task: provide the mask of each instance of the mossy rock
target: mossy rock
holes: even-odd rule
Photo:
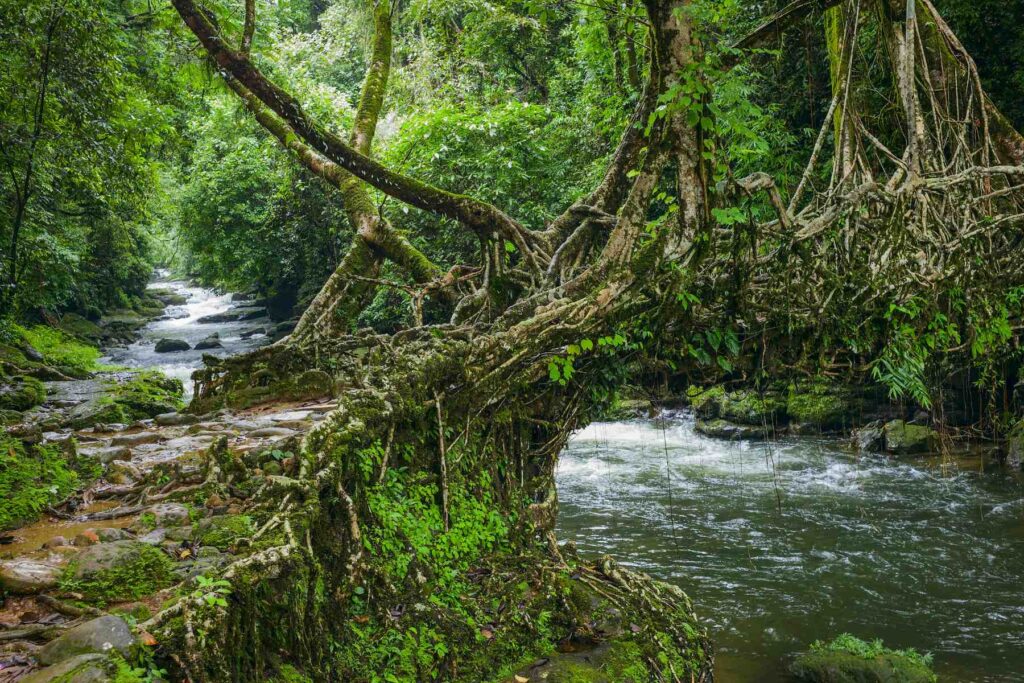
[[[65,313],[58,324],[58,328],[76,337],[96,343],[102,341],[106,336],[102,328],[97,324],[75,313]]]
[[[750,441],[763,440],[774,436],[774,430],[770,423],[767,428],[762,425],[739,424],[723,419],[713,419],[709,420],[697,419],[695,426],[695,431],[708,437],[731,440],[746,440]]]
[[[55,445],[27,445],[7,435],[0,436],[0,499],[3,503],[0,507],[0,530],[15,528],[36,519],[45,507],[62,501],[76,490],[80,482],[80,475],[72,469],[65,454]]]
[[[176,412],[183,407],[183,386],[180,380],[170,378],[158,372],[149,371],[135,374],[128,381],[112,384],[108,395],[113,401],[122,406],[131,419],[155,418],[157,415]]]
[[[251,517],[244,515],[223,515],[204,519],[199,522],[196,531],[198,540],[203,545],[212,546],[225,550],[236,543],[239,539],[251,536],[256,530]]]
[[[3,382],[0,386],[0,409],[18,411],[25,411],[43,403],[46,399],[46,391],[44,385],[35,378],[23,376],[17,376]]]
[[[894,420],[885,424],[883,431],[885,450],[893,454],[918,454],[932,452],[936,450],[939,440],[938,432],[927,426],[907,423],[901,420]]]
[[[786,405],[786,412],[791,421],[799,427],[795,430],[803,433],[812,431],[831,432],[843,429],[852,421],[848,418],[852,411],[852,403],[848,393],[826,381],[818,380],[810,382],[790,385]]]
[[[532,682],[559,683],[644,683],[653,679],[641,649],[636,643],[629,640],[614,640],[583,651],[550,654],[521,668],[515,675]]]
[[[760,393],[754,390],[743,390],[728,392],[721,386],[715,386],[707,389],[692,387],[687,391],[687,397],[696,415],[705,420],[720,418],[736,424],[745,425],[774,425],[786,421],[786,403],[771,392]]]
[[[82,551],[66,568],[60,584],[64,590],[81,593],[87,600],[100,603],[136,600],[152,594],[171,583],[173,562],[161,550],[141,542],[130,540],[123,540],[91,546]]]
[[[938,679],[930,667],[930,657],[921,655],[913,650],[893,650],[884,647],[881,641],[866,642],[845,633],[829,643],[815,642],[809,651],[798,656],[791,667],[791,672],[796,679],[808,683],[935,683]]]
[[[69,414],[68,419],[71,426],[76,429],[80,429],[100,424],[121,424],[131,422],[131,417],[123,406],[107,395],[89,400],[74,407]]]

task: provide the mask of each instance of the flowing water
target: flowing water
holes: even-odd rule
[[[237,311],[239,313],[255,310],[251,304],[242,301],[232,302],[232,294],[219,294],[212,290],[195,286],[185,281],[168,279],[166,273],[158,273],[158,277],[149,285],[149,289],[166,289],[186,297],[188,302],[179,306],[168,306],[162,318],[149,323],[140,332],[140,338],[129,346],[109,348],[103,362],[119,366],[157,369],[172,377],[182,380],[187,400],[192,395],[191,373],[202,366],[202,355],[207,354],[223,357],[239,354],[269,343],[265,330],[273,324],[266,316],[251,320],[208,323],[200,323],[198,319],[211,315]],[[192,347],[212,333],[218,333],[223,348],[160,353],[155,352],[156,341],[165,338],[185,340]]]
[[[858,456],[833,439],[789,438],[769,445],[715,440],[694,433],[692,417],[680,413],[665,420],[594,424],[574,435],[557,469],[560,539],[576,541],[584,557],[609,553],[624,563],[681,586],[692,597],[717,646],[717,680],[734,683],[782,681],[789,656],[816,639],[829,639],[844,632],[933,653],[941,681],[1024,682],[1024,486],[1017,475],[980,471],[978,459],[969,469],[944,468],[932,460],[894,460],[878,456]]]

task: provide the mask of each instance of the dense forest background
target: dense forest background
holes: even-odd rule
[[[351,236],[336,195],[299,165],[246,112],[207,65],[169,6],[149,1],[5,0],[0,4],[0,71],[0,186],[4,199],[0,233],[4,312],[33,322],[71,310],[91,318],[134,304],[157,265],[223,288],[255,289],[269,297],[274,315],[287,319],[311,299],[341,258]],[[378,139],[380,159],[412,176],[498,203],[510,196],[523,198],[513,211],[527,223],[538,224],[592,186],[637,96],[641,32],[619,4],[521,0],[491,2],[412,0],[399,17],[392,82]],[[794,186],[831,100],[824,32],[818,22],[807,22],[716,83],[713,106],[719,135],[729,147],[721,176],[766,171],[783,187]],[[365,69],[371,20],[365,4],[352,0],[284,0],[263,6],[253,53],[275,55],[261,66],[300,96],[306,107],[341,132],[349,128]],[[1024,4],[997,0],[942,0],[936,4],[974,55],[990,95],[1019,128],[1024,122]],[[376,197],[383,214],[404,213],[399,223],[416,246],[444,267],[465,261],[479,246],[444,220]],[[708,67],[730,55],[728,46],[784,3],[726,0],[702,6]],[[362,315],[358,323],[389,331],[410,321],[404,292],[389,287]]]

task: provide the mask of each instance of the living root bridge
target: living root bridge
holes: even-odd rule
[[[257,483],[248,513],[260,521],[244,555],[222,573],[233,585],[228,609],[210,607],[200,596],[186,597],[148,623],[182,676],[197,681],[252,680],[253,672],[272,672],[291,664],[315,680],[363,680],[374,667],[393,667],[403,680],[485,680],[560,643],[577,648],[605,640],[619,644],[653,680],[705,681],[711,678],[711,651],[687,598],[678,590],[623,569],[607,558],[592,566],[553,541],[557,501],[553,468],[570,432],[589,418],[585,392],[544,381],[543,356],[517,333],[532,332],[542,350],[566,330],[542,317],[524,322],[522,327],[488,335],[475,328],[421,329],[394,336],[363,335],[339,339],[329,355],[318,349],[320,366],[336,368],[338,408],[309,435],[283,475],[254,479],[229,452],[216,455],[223,486]],[[313,353],[273,346],[248,359],[255,378],[307,364]],[[401,662],[410,632],[441,646],[415,666]],[[252,389],[236,384],[201,385],[203,401],[230,401]],[[378,643],[401,640],[392,653]]]

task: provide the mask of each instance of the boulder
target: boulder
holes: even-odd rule
[[[111,447],[137,446],[146,444],[157,443],[164,437],[158,432],[139,432],[132,434],[122,434],[114,437],[111,441]]]
[[[114,649],[125,657],[136,640],[126,622],[121,618],[110,615],[105,615],[82,624],[69,630],[42,648],[37,655],[38,661],[45,665],[52,665],[85,654],[96,653],[105,655]]]
[[[223,346],[220,340],[219,333],[213,333],[196,344],[194,348],[196,350],[205,350],[222,348]]]
[[[190,519],[189,510],[184,505],[176,503],[164,503],[151,506],[146,512],[153,515],[156,526],[161,527],[178,526],[189,523]]]
[[[114,461],[108,465],[105,475],[106,480],[112,484],[123,485],[132,483],[141,479],[143,475],[141,469],[127,461]]]
[[[261,328],[257,328],[245,331],[240,333],[240,339],[249,339],[254,336],[258,334],[265,334],[265,330]]]
[[[875,421],[853,431],[852,437],[855,446],[861,451],[880,452],[884,446],[884,434],[883,430],[884,424],[880,421]]]
[[[105,654],[89,653],[71,657],[51,666],[35,671],[20,679],[20,683],[106,683],[111,680],[105,669],[107,658]]]
[[[99,424],[106,424],[128,422],[128,417],[125,413],[124,407],[108,397],[102,396],[95,398],[91,398],[77,405],[72,410],[68,417],[69,424],[76,429],[81,429]]]
[[[46,398],[46,391],[43,385],[39,380],[32,377],[17,376],[12,378],[3,380],[0,384],[0,409],[19,411],[26,411],[44,402]]]
[[[155,346],[155,352],[160,353],[177,352],[190,350],[190,345],[183,340],[166,338],[158,340]]]
[[[910,650],[894,650],[884,647],[880,641],[866,642],[845,634],[828,643],[818,642],[812,645],[810,651],[799,654],[795,659],[790,670],[796,680],[811,683],[934,683],[938,680],[930,668],[928,658]]]
[[[915,454],[931,452],[935,450],[938,445],[938,433],[934,430],[927,426],[907,423],[901,420],[894,420],[885,424],[883,431],[885,450],[893,454]]]
[[[132,457],[132,453],[129,447],[121,445],[91,449],[83,448],[79,450],[80,454],[88,457],[93,458],[102,464],[106,465],[114,461],[130,461]]]
[[[0,562],[0,587],[9,592],[19,594],[34,594],[54,587],[58,584],[61,572],[61,567],[28,559],[14,559],[7,561]]]
[[[267,313],[266,309],[261,308],[241,312],[236,319],[239,321],[248,321],[266,317]]]
[[[232,311],[229,311],[200,317],[196,322],[199,324],[210,324],[235,322],[239,319],[239,313]]]
[[[101,541],[106,542],[111,542],[131,539],[133,535],[121,528],[113,527],[95,529],[95,532]]]
[[[198,422],[198,416],[185,413],[171,412],[173,413],[165,413],[155,416],[155,421],[157,425],[164,426],[172,426],[191,425]]]
[[[706,436],[731,440],[763,440],[775,435],[770,423],[767,430],[762,426],[755,425],[739,424],[723,419],[713,419],[709,420],[697,419],[695,426],[695,431]]]

